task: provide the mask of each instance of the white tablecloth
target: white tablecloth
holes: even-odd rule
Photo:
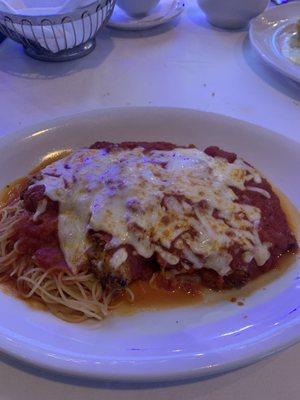
[[[193,108],[225,114],[264,126],[296,140],[300,140],[300,86],[275,72],[265,65],[251,48],[246,31],[229,32],[210,27],[195,2],[190,0],[183,15],[176,22],[152,30],[138,33],[116,31],[107,29],[100,33],[96,50],[90,55],[80,60],[68,63],[56,64],[44,63],[32,60],[23,53],[21,46],[6,39],[0,46],[0,136],[38,122],[91,109],[116,106],[172,106]],[[201,382],[192,382],[175,386],[157,385],[131,387],[105,384],[84,386],[71,381],[58,382],[45,375],[38,376],[28,369],[19,369],[17,365],[9,365],[6,360],[0,367],[0,400],[55,399],[90,400],[95,399],[142,400],[155,398],[160,399],[219,400],[236,399],[293,400],[299,399],[300,386],[299,373],[300,345],[299,345],[249,367]]]

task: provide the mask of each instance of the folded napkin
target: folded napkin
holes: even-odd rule
[[[52,15],[71,12],[78,8],[87,6],[93,2],[93,0],[28,0],[0,0],[0,11],[6,12],[14,14],[18,14],[32,16],[37,16]]]

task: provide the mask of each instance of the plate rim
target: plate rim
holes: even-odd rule
[[[68,364],[62,359],[57,359],[53,363],[53,359],[28,348],[21,353],[18,343],[11,342],[3,333],[0,326],[0,353],[27,364],[55,374],[62,374],[66,376],[104,381],[121,382],[166,382],[206,377],[222,373],[248,365],[290,346],[300,341],[300,315],[290,322],[281,325],[275,339],[268,340],[260,350],[253,353],[241,355],[230,361],[226,360],[213,365],[195,368],[193,363],[197,363],[200,355],[194,354],[190,356],[175,357],[179,361],[185,360],[194,367],[183,366],[175,371],[161,371],[155,372],[152,367],[150,372],[146,374],[139,366],[159,363],[162,358],[146,359],[134,363],[134,370],[120,373],[105,372],[104,370],[84,370],[80,365]],[[59,127],[67,126],[70,121],[74,123],[74,121],[91,116],[103,117],[108,113],[124,113],[151,112],[155,114],[173,112],[177,114],[181,112],[198,114],[199,118],[206,118],[233,123],[238,126],[257,130],[273,136],[293,142],[300,148],[300,142],[284,136],[264,127],[224,115],[189,108],[169,107],[145,107],[118,107],[97,109],[60,117],[28,126],[10,133],[1,136],[0,153],[8,145],[15,141],[32,137],[34,133],[39,132],[51,134],[51,131]]]

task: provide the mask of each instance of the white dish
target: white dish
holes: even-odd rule
[[[185,5],[184,0],[161,0],[158,6],[156,7],[145,17],[136,19],[129,16],[116,5],[112,16],[109,21],[107,25],[112,28],[124,30],[143,30],[152,28],[168,22],[172,20],[178,16],[183,12]]]
[[[122,381],[162,381],[206,376],[246,365],[298,341],[300,337],[299,279],[300,273],[300,264],[298,259],[286,272],[268,284],[265,290],[261,288],[247,297],[243,308],[227,301],[214,304],[140,313],[128,316],[110,317],[102,323],[68,324],[47,313],[29,308],[25,303],[0,291],[1,318],[0,323],[0,351],[38,367],[73,376]],[[0,145],[0,183],[1,187],[18,177],[24,175],[46,155],[57,150],[86,146],[97,140],[147,140],[151,141],[164,140],[185,144],[192,143],[202,148],[213,144],[238,153],[257,167],[300,208],[300,188],[298,184],[300,144],[291,140],[254,125],[219,115],[191,110],[163,108],[123,108],[90,112],[60,119],[2,137]]]
[[[278,71],[297,82],[300,82],[300,65],[297,64],[285,57],[282,51],[282,39],[291,29],[295,29],[295,23],[300,17],[300,1],[279,6],[269,9],[256,18],[251,21],[249,31],[251,43],[263,59],[266,62]]]

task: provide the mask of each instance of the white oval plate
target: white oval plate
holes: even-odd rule
[[[129,16],[122,10],[116,5],[113,13],[107,25],[112,28],[124,30],[144,30],[152,28],[168,22],[179,16],[183,12],[185,5],[184,1],[180,0],[160,0],[159,5],[145,17],[136,19]]]
[[[294,2],[285,5],[277,6],[267,10],[251,21],[249,32],[251,43],[263,59],[267,63],[279,72],[297,82],[300,82],[300,66],[291,61],[283,55],[280,44],[281,38],[285,33],[289,32],[292,27],[295,31],[295,23],[300,17],[300,2]]]
[[[300,279],[300,265],[298,260],[294,265],[267,286],[265,290],[259,289],[247,298],[242,308],[226,300],[215,304],[139,313],[131,316],[108,317],[103,323],[68,324],[47,313],[31,309],[23,302],[0,292],[0,350],[21,360],[61,374],[109,380],[130,381],[164,381],[206,376],[242,366],[252,362],[298,341],[300,336]],[[163,108],[124,108],[95,111],[57,120],[2,137],[0,144],[0,186],[24,175],[46,155],[57,150],[86,146],[98,140],[120,141],[125,140],[171,141],[180,144],[195,143],[200,149],[210,145],[218,145],[227,150],[236,152],[261,170],[275,185],[283,190],[299,209],[300,203],[299,168],[300,144],[262,128],[224,116],[191,110]]]

